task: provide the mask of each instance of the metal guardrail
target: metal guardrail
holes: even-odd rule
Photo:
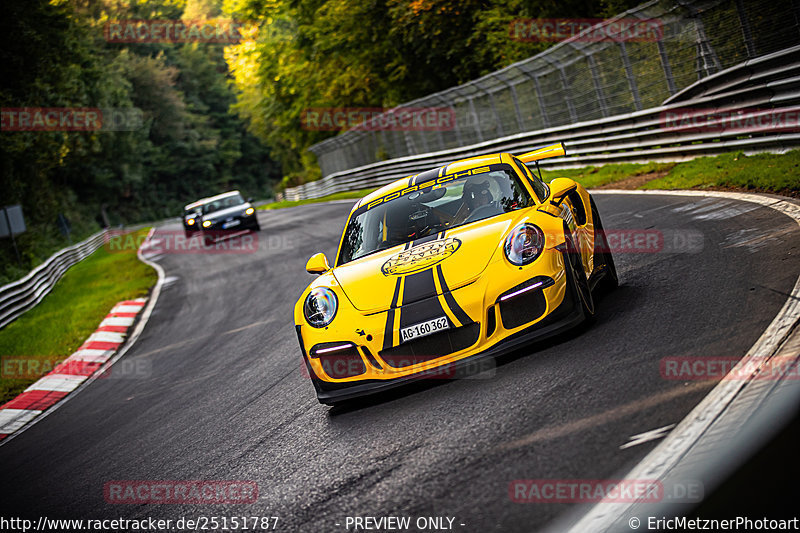
[[[450,110],[447,128],[428,130],[411,128],[355,128],[311,146],[324,176],[386,160],[454,149],[520,133],[536,131],[633,113],[662,105],[696,82],[748,60],[764,56],[800,44],[800,4],[793,0],[651,0],[568,38],[540,53],[474,80],[397,106],[395,110],[422,108]],[[511,25],[508,39],[544,38],[543,21],[517,19]],[[654,30],[627,32],[625,27],[644,27]]]
[[[319,180],[286,190],[279,199],[296,200],[322,197],[333,193],[377,187],[393,181],[455,160],[488,153],[502,152],[521,153],[537,147],[562,141],[567,145],[567,156],[541,161],[544,168],[568,168],[609,163],[687,160],[700,155],[717,155],[736,150],[749,152],[770,151],[782,152],[800,145],[800,132],[795,121],[793,128],[777,128],[770,124],[748,130],[698,131],[696,127],[665,127],[664,118],[669,111],[687,110],[697,113],[696,118],[712,117],[721,110],[730,109],[745,111],[767,110],[776,111],[797,111],[800,104],[800,46],[795,46],[775,53],[752,59],[704,78],[672,96],[661,106],[616,116],[517,134],[467,146],[384,161],[334,173]]]
[[[0,329],[17,319],[21,315],[39,303],[53,288],[58,281],[69,268],[90,255],[104,243],[108,230],[103,230],[79,243],[56,252],[46,261],[34,269],[22,279],[8,284],[0,288]]]

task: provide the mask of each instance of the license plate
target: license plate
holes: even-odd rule
[[[231,227],[233,227],[240,224],[240,220],[236,219],[234,220],[228,221],[224,223],[223,223],[222,227],[223,229],[227,229]]]
[[[400,329],[400,341],[401,343],[409,341],[413,339],[429,335],[449,328],[449,323],[447,317],[441,317]]]

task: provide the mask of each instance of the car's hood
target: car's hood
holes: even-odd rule
[[[232,216],[238,215],[244,212],[246,209],[250,207],[250,203],[245,203],[239,205],[230,207],[204,215],[203,218],[205,220],[209,220],[213,221]]]
[[[333,269],[333,273],[348,298],[359,311],[370,313],[388,309],[394,300],[401,300],[395,304],[405,304],[443,292],[442,278],[447,289],[452,290],[470,283],[478,278],[500,248],[502,241],[517,217],[512,214],[506,214],[446,231],[443,237],[432,236],[407,244],[372,254]],[[401,287],[397,281],[402,278]]]

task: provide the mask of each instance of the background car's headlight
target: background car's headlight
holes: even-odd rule
[[[209,220],[205,220],[207,221],[203,221],[202,226],[206,228],[211,226],[212,224],[213,223]]]
[[[254,213],[254,208],[252,207],[250,207],[245,210],[245,215],[250,215]]]
[[[319,328],[327,326],[334,319],[338,306],[338,301],[336,295],[331,289],[323,287],[313,288],[306,298],[303,309],[306,320],[312,327]]]
[[[535,260],[541,253],[544,247],[544,235],[541,229],[533,224],[523,223],[513,229],[506,239],[504,245],[504,251],[507,258],[512,264],[520,266],[528,264]]]
[[[195,219],[193,218],[189,218],[187,222],[188,225],[194,225],[195,223]]]

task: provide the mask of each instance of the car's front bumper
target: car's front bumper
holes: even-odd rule
[[[239,223],[235,225],[227,227],[223,227],[228,220],[215,222],[210,226],[201,228],[204,234],[215,238],[224,236],[243,231],[256,230],[258,229],[258,221],[255,213],[251,215],[233,217],[234,221],[238,219]]]
[[[298,329],[298,335],[303,353],[304,363],[314,385],[320,402],[331,405],[351,399],[382,392],[415,381],[433,379],[450,379],[468,376],[493,367],[487,361],[510,352],[522,346],[557,334],[581,323],[584,317],[579,300],[573,288],[570,269],[565,269],[555,285],[544,290],[563,296],[551,307],[548,299],[548,312],[530,325],[520,327],[509,333],[504,330],[500,332],[501,338],[490,344],[484,340],[487,332],[485,323],[480,329],[480,341],[456,359],[445,357],[433,361],[420,370],[399,373],[395,368],[387,369],[401,374],[397,377],[380,379],[360,378],[349,380],[332,380],[321,371],[318,362],[314,362],[315,369],[309,362],[308,353],[302,336]]]

